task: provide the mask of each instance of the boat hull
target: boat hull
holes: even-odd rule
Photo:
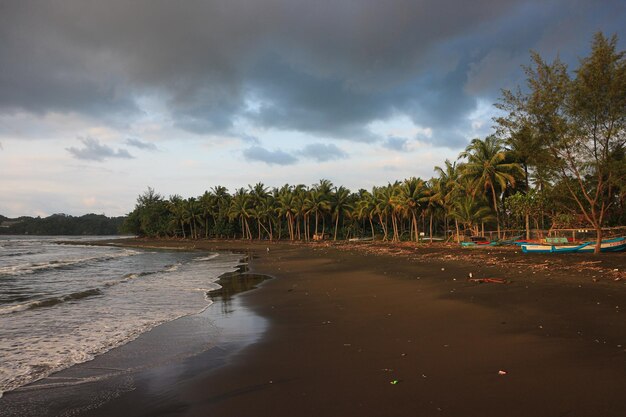
[[[595,249],[595,242],[586,242],[577,246],[547,245],[540,245],[526,244],[521,245],[523,253],[593,253]],[[602,241],[600,251],[603,252],[618,252],[626,250],[626,237],[619,237],[621,238],[610,239]]]

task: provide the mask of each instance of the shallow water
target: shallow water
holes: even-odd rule
[[[94,238],[75,238],[77,245],[53,243],[60,238],[4,237],[0,239],[0,393],[14,389],[77,363],[84,362],[131,340],[159,324],[202,311],[211,303],[206,292],[220,287],[215,282],[222,273],[236,270],[241,255],[194,252],[145,250],[100,246],[81,246],[80,241]]]

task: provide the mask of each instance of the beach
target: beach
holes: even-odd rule
[[[124,245],[230,251],[249,254],[249,272],[273,277],[258,284],[258,289],[237,294],[227,303],[214,303],[205,312],[240,312],[246,324],[214,322],[229,329],[224,342],[197,353],[125,374],[126,389],[79,411],[67,398],[48,410],[53,415],[110,416],[347,416],[611,416],[626,415],[623,390],[626,385],[626,330],[622,310],[626,309],[626,282],[623,278],[625,254],[529,257],[511,249],[465,250],[407,246],[309,244],[144,240],[124,241]],[[175,337],[194,315],[158,327],[120,348],[131,352],[185,343]],[[88,397],[97,393],[97,385],[83,384],[80,389]],[[472,279],[493,278],[506,281],[486,283],[467,280],[471,273]]]

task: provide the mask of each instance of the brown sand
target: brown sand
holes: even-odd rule
[[[266,281],[258,290],[240,295],[242,302],[269,321],[269,329],[260,341],[233,355],[223,367],[205,370],[196,357],[197,373],[173,383],[169,390],[148,396],[142,389],[127,393],[84,415],[105,416],[439,416],[626,416],[626,324],[622,311],[626,309],[626,286],[621,278],[625,254],[595,257],[566,258],[545,256],[529,258],[510,249],[481,252],[403,248],[394,249],[395,254],[377,254],[376,246],[336,247],[325,245],[254,244],[203,242],[198,247],[251,251],[257,255],[251,263],[252,272],[272,275],[278,279]],[[474,277],[507,278],[508,284],[480,284],[466,281],[470,271]],[[189,243],[154,241],[142,245],[183,246]],[[150,385],[149,377],[140,382]]]

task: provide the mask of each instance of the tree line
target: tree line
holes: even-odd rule
[[[421,232],[431,239],[435,235],[481,234],[486,228],[495,229],[499,238],[503,228],[523,228],[528,236],[531,227],[587,227],[596,230],[599,243],[602,238],[602,227],[626,224],[626,61],[623,52],[616,51],[617,37],[607,38],[600,32],[594,36],[590,55],[581,59],[573,74],[558,58],[549,64],[536,53],[531,53],[531,65],[524,67],[527,77],[526,85],[514,91],[504,90],[497,106],[503,115],[495,119],[496,134],[472,140],[456,161],[446,160],[443,166],[435,167],[436,176],[429,179],[411,178],[353,192],[324,179],[310,186],[301,184],[270,188],[261,183],[238,189],[232,194],[223,186],[215,186],[198,197],[184,198],[176,194],[166,198],[150,188],[138,198],[135,208],[126,219],[122,230],[142,236],[161,237],[313,240],[322,237],[341,239],[356,237],[379,238],[386,241],[418,241]]]
[[[9,235],[116,235],[120,233],[120,229],[126,217],[108,217],[100,214],[88,214],[81,216],[74,216],[63,214],[54,214],[47,217],[31,217],[25,216],[13,219],[11,219],[0,215],[0,234]]]

